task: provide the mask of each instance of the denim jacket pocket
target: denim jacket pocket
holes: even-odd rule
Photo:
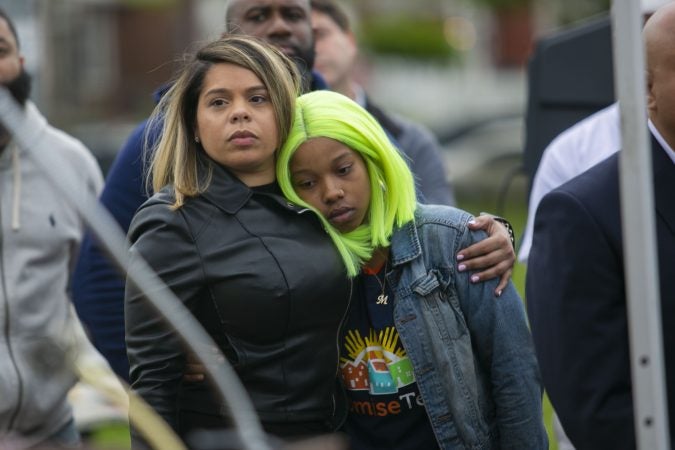
[[[419,298],[424,314],[429,316],[426,320],[431,320],[435,325],[433,328],[437,330],[440,334],[441,339],[445,340],[447,338],[454,340],[461,338],[467,333],[467,328],[464,316],[461,311],[456,291],[449,274],[444,274],[436,270],[432,270],[423,277],[415,281],[411,287],[412,292]]]

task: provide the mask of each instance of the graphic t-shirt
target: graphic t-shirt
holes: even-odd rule
[[[412,365],[401,343],[393,322],[394,296],[384,281],[384,268],[377,274],[363,274],[357,282],[356,294],[347,317],[341,348],[341,372],[349,403],[349,413],[345,427],[353,450],[395,449],[399,450],[438,449],[437,444],[414,377]]]

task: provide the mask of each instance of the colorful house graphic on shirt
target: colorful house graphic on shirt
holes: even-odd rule
[[[394,327],[389,327],[376,334],[372,329],[369,336],[364,339],[357,330],[351,330],[347,333],[345,346],[348,351],[348,357],[343,357],[341,369],[348,390],[367,390],[374,395],[397,393],[398,389],[414,382],[414,377],[411,363],[404,350],[398,343],[398,334]]]

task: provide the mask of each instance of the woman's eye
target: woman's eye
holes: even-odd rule
[[[211,106],[222,106],[226,104],[225,100],[221,99],[213,99],[210,103]]]
[[[267,101],[267,99],[265,96],[261,95],[256,95],[251,97],[251,102],[254,103],[262,103]]]

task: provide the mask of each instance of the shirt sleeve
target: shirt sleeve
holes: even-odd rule
[[[494,402],[496,420],[500,438],[500,449],[540,449],[548,447],[548,440],[543,422],[542,402],[543,390],[540,374],[532,340],[529,330],[523,303],[511,281],[498,299],[493,295],[498,280],[492,280],[482,283],[472,283],[468,281],[469,273],[458,274],[457,285],[459,300],[471,338],[473,351],[482,371],[489,379],[490,396]],[[484,232],[474,232],[466,229],[459,245],[464,248],[486,237]]]
[[[415,178],[416,187],[421,191],[423,203],[455,206],[456,202],[453,189],[443,159],[440,144],[434,134],[428,129],[419,124],[404,120],[397,116],[396,121],[401,127],[402,132],[398,138],[398,144],[405,155]]]

